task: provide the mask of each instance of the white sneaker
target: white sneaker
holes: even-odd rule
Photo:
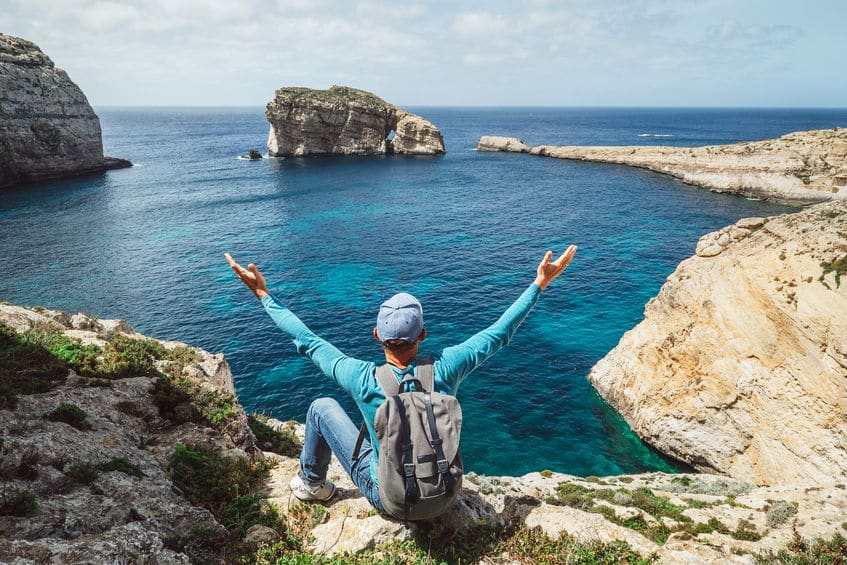
[[[336,489],[333,483],[327,480],[323,484],[313,487],[308,486],[302,478],[298,474],[291,479],[290,483],[290,487],[295,497],[302,501],[326,501],[332,498]]]

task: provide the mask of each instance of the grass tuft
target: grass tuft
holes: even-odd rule
[[[66,423],[80,430],[88,430],[92,427],[90,422],[88,421],[86,412],[72,403],[62,402],[51,412],[43,416],[48,420]]]
[[[298,457],[302,446],[299,440],[291,429],[276,430],[267,424],[268,418],[260,414],[252,414],[248,416],[248,424],[256,438],[257,443],[262,450],[269,451],[285,456],[294,457]]]

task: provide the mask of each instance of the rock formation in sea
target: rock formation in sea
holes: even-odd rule
[[[0,304],[0,561],[20,564],[85,562],[194,563],[260,562],[311,562],[311,555],[342,560],[345,553],[366,553],[360,562],[383,561],[394,551],[407,552],[398,562],[417,562],[414,556],[455,548],[462,563],[527,562],[528,547],[511,556],[508,539],[519,531],[543,548],[551,545],[538,536],[584,544],[598,552],[598,545],[617,544],[611,554],[633,551],[662,563],[753,563],[752,555],[776,551],[795,540],[832,539],[842,526],[847,510],[844,476],[828,485],[802,481],[777,487],[756,486],[749,481],[704,474],[646,474],[583,478],[542,470],[519,477],[490,477],[469,473],[454,509],[435,521],[407,525],[374,512],[333,457],[328,475],[340,492],[329,504],[302,505],[293,498],[287,483],[298,469],[296,437],[302,438],[303,425],[269,420],[257,428],[234,398],[231,372],[224,358],[184,344],[147,339],[122,321]],[[245,480],[250,465],[271,469],[256,486]],[[269,430],[284,431],[282,446]],[[836,284],[831,273],[823,278],[828,285]]]
[[[130,161],[103,156],[100,121],[83,93],[64,71],[55,67],[51,59],[32,42],[0,33],[0,188],[21,184],[131,166]]]
[[[768,218],[748,218],[701,238],[694,257],[682,262],[645,309],[644,320],[622,338],[617,346],[592,369],[589,378],[597,390],[626,420],[635,432],[656,448],[703,471],[718,473],[764,485],[784,484],[831,485],[847,478],[847,200],[838,200],[809,207],[797,213]]]
[[[347,155],[379,155],[386,154],[439,155],[445,152],[442,134],[433,124],[421,117],[397,108],[369,92],[342,86],[334,86],[327,90],[316,90],[298,87],[289,87],[278,89],[273,100],[267,105],[266,116],[270,124],[268,147],[270,156]]]
[[[641,146],[529,146],[514,137],[482,136],[477,145],[478,151],[510,151],[557,158],[620,164],[643,168],[670,175],[687,183],[707,188],[717,192],[729,192],[771,201],[802,205],[847,197],[847,128],[794,132],[776,139],[716,146],[695,147]]]

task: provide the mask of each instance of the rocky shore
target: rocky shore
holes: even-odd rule
[[[104,156],[99,119],[82,92],[63,70],[56,68],[51,59],[32,42],[0,33],[0,188],[64,177],[75,176],[131,166],[130,161]]]
[[[390,558],[434,564],[442,561],[472,563],[562,561],[577,555],[605,555],[608,562],[637,559],[660,563],[747,563],[814,540],[841,539],[847,507],[847,487],[843,476],[824,484],[799,479],[790,485],[756,486],[752,481],[704,474],[648,474],[581,478],[540,469],[522,477],[489,477],[469,474],[455,508],[434,522],[407,525],[372,511],[334,458],[329,473],[340,493],[328,504],[303,505],[291,496],[287,481],[296,472],[302,425],[247,417],[233,395],[231,372],[224,358],[183,344],[144,338],[124,322],[37,308],[0,305],[0,439],[0,561],[19,564],[52,562],[221,563],[274,563],[278,558],[315,563],[369,563]]]
[[[334,86],[327,90],[319,90],[297,87],[289,87],[278,89],[273,100],[267,105],[266,117],[270,124],[268,147],[270,156],[353,155],[378,155],[395,154],[418,155],[439,155],[445,152],[442,134],[433,124],[421,117],[397,108],[369,92],[342,86]]]
[[[619,164],[638,167],[670,175],[687,183],[719,192],[725,192],[794,205],[804,205],[836,199],[847,198],[847,128],[793,132],[776,139],[727,145],[698,147],[636,146],[528,146],[515,137],[482,136],[477,145],[477,151],[501,151],[526,153],[557,158]]]
[[[847,201],[840,200],[809,207],[798,213],[770,218],[749,218],[701,238],[695,256],[681,263],[646,307],[644,321],[623,336],[619,344],[592,369],[589,379],[602,396],[625,418],[635,432],[659,450],[704,471],[723,474],[759,484],[831,485],[847,478]]]

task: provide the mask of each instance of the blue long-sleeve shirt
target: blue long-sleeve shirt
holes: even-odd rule
[[[347,356],[334,346],[311,331],[295,314],[275,300],[270,294],[262,298],[262,304],[277,326],[292,338],[299,353],[310,359],[328,376],[332,379],[351,396],[363,415],[374,451],[371,463],[372,476],[376,482],[376,466],[379,448],[373,424],[376,411],[386,398],[374,375],[376,364]],[[539,299],[541,288],[533,282],[494,324],[458,345],[448,347],[439,353],[433,353],[434,369],[434,387],[436,392],[455,395],[463,379],[509,342],[517,329]],[[399,382],[406,375],[414,371],[415,361],[403,369],[391,366]]]

